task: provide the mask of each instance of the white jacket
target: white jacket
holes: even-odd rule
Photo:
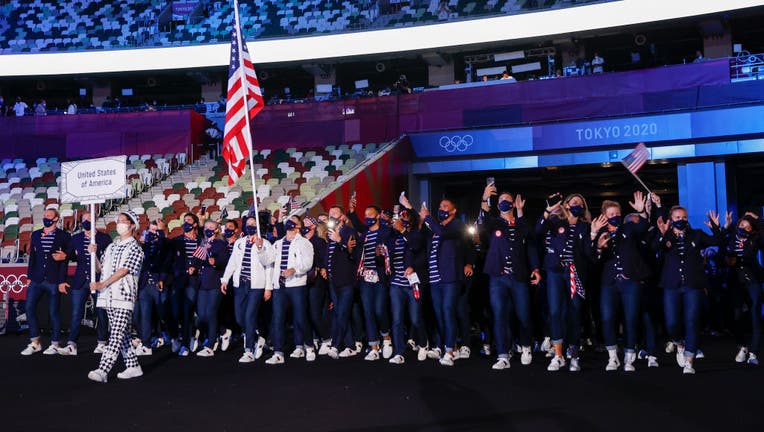
[[[293,268],[297,272],[285,280],[285,286],[290,287],[303,286],[307,284],[307,274],[313,267],[313,262],[314,252],[312,243],[298,233],[292,241],[291,240],[286,268]],[[273,286],[274,290],[279,288],[279,277],[281,272],[282,247],[284,239],[277,240],[274,246],[274,265]]]
[[[106,248],[102,260],[101,281],[105,281],[120,269],[128,269],[128,274],[101,290],[97,297],[96,308],[115,308],[133,310],[137,297],[139,277],[144,258],[144,254],[142,248],[133,237],[123,241],[118,238]]]
[[[271,282],[274,258],[273,247],[267,240],[263,239],[263,243],[262,248],[258,250],[256,244],[252,244],[251,249],[251,266],[252,280],[251,284],[253,289],[271,289]],[[232,252],[220,282],[227,283],[232,276],[234,287],[239,287],[242,264],[247,243],[246,236],[235,241]]]

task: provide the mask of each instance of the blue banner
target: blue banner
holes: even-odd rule
[[[533,150],[532,131],[531,127],[518,127],[520,128],[482,129],[414,134],[410,136],[416,155],[421,158],[444,157],[460,157],[472,155],[513,152],[524,152]]]

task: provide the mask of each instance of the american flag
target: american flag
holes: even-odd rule
[[[264,100],[254,68],[253,64],[249,55],[246,43],[242,37],[238,12],[238,0],[234,0],[235,19],[232,31],[231,51],[226,108],[226,115],[222,154],[229,167],[229,177],[228,184],[232,185],[243,175],[247,160],[252,150],[252,139],[247,117],[252,120],[264,106]],[[246,82],[246,87],[242,85]]]
[[[639,143],[633,151],[621,161],[622,163],[631,173],[636,174],[646,162],[650,157],[649,150],[645,147],[644,143]]]
[[[296,210],[300,208],[300,206],[297,201],[295,195],[290,195],[289,205],[290,209],[290,214]]]
[[[192,256],[200,260],[205,261],[207,260],[208,256],[208,245],[202,244],[197,247],[193,253]]]

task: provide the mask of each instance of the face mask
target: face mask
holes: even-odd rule
[[[410,221],[406,220],[401,220],[401,223],[404,228],[408,228],[410,225]]]
[[[365,225],[368,227],[370,227],[374,225],[377,221],[377,219],[375,218],[367,218],[369,217],[365,218]]]
[[[117,233],[121,236],[123,236],[127,235],[130,231],[130,225],[125,223],[118,223],[116,226]]]
[[[91,224],[89,220],[86,220],[82,222],[82,229],[86,231],[90,231],[91,229]]]
[[[500,200],[498,204],[498,208],[501,213],[506,213],[510,212],[513,208],[513,202],[511,202],[507,200]]]
[[[584,206],[574,205],[569,207],[569,211],[574,217],[578,217],[582,215],[584,211]]]
[[[309,233],[310,233],[311,229],[307,227],[304,227],[300,229],[300,231],[301,235],[305,236],[306,235]]]
[[[385,226],[389,226],[390,224],[390,222],[386,219],[380,219],[380,225]]]
[[[193,230],[193,224],[186,222],[184,222],[182,226],[184,232],[187,233]]]
[[[682,231],[686,229],[688,225],[688,221],[686,220],[675,220],[673,221],[672,222],[672,227],[680,231]]]
[[[608,218],[608,224],[612,226],[617,227],[621,225],[621,216],[613,216],[615,217]]]
[[[53,219],[45,218],[43,220],[43,225],[47,228],[53,226],[54,222],[54,220]]]
[[[738,236],[742,238],[746,238],[751,234],[746,229],[742,228],[738,228],[737,233],[738,231]]]
[[[225,229],[224,231],[224,235],[226,238],[230,238],[234,236],[235,232],[235,230],[229,229]]]
[[[437,214],[438,218],[438,220],[443,221],[447,219],[450,215],[450,214],[448,211],[439,209]]]
[[[245,232],[248,236],[252,236],[256,234],[257,232],[257,227],[253,225],[248,225],[246,226],[245,227]]]
[[[291,231],[296,227],[296,223],[295,222],[291,220],[288,220],[284,222],[284,227],[286,231]]]
[[[205,236],[209,238],[213,237],[215,235],[215,231],[210,229],[205,229],[204,232]]]

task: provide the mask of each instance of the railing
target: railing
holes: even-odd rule
[[[742,51],[735,57],[730,57],[730,76],[731,82],[751,81],[752,80],[764,79],[764,53],[756,54],[752,54],[747,51]]]

